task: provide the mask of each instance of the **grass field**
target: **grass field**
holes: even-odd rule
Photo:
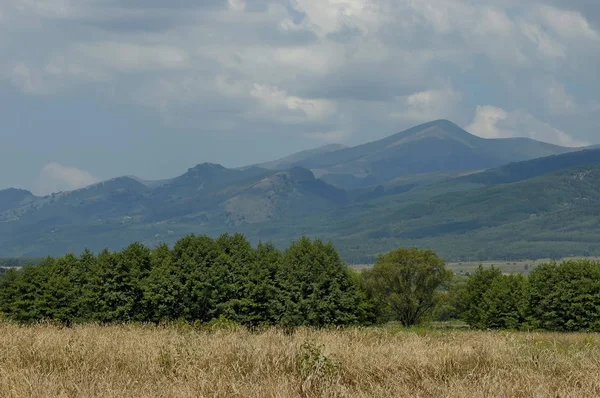
[[[600,336],[581,334],[539,334],[430,330],[406,331],[380,328],[337,331],[300,330],[292,334],[273,329],[258,333],[241,330],[200,331],[187,327],[116,326],[82,326],[63,328],[46,325],[25,327],[0,322],[0,397],[595,397],[600,396]]]

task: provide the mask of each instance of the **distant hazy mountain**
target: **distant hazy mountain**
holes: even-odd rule
[[[10,188],[11,189],[0,190],[0,212],[25,204],[35,199],[34,195],[30,192],[25,190]]]
[[[508,163],[568,152],[575,150],[525,138],[495,139],[486,139],[475,136],[446,120],[439,120],[417,126],[384,139],[357,146],[319,154],[298,161],[294,164],[311,169],[324,181],[345,189],[353,189],[380,184],[402,176],[429,173],[486,169]]]
[[[253,241],[268,240],[284,245],[304,234],[331,239],[348,261],[371,262],[376,254],[400,246],[431,247],[449,259],[478,259],[527,256],[543,257],[574,254],[600,254],[600,149],[576,150],[525,139],[488,140],[474,136],[447,121],[435,121],[375,142],[351,148],[330,146],[300,153],[265,165],[228,169],[218,164],[204,163],[191,168],[178,177],[160,181],[146,181],[133,177],[119,177],[78,190],[37,197],[27,191],[12,189],[0,191],[0,257],[33,257],[78,252],[87,247],[96,251],[105,248],[118,249],[133,241],[140,241],[150,246],[163,242],[171,243],[189,233],[216,235],[227,232],[243,232]]]
[[[594,164],[600,164],[600,149],[595,149],[591,146],[590,149],[535,159],[528,161],[512,163],[507,165],[487,170],[479,173],[471,174],[462,178],[461,180],[489,185],[516,182],[539,176],[563,169],[579,166]]]
[[[120,177],[77,190],[37,198],[27,191],[10,190],[0,191],[0,257],[29,255],[40,256],[89,247],[96,250],[106,247],[119,247],[131,240],[142,240],[147,243],[169,238],[180,225],[191,226],[185,233],[198,232],[209,233],[241,224],[252,224],[297,217],[345,205],[348,201],[346,192],[315,178],[311,171],[298,167],[285,171],[271,171],[256,167],[239,170],[228,169],[216,164],[203,163],[190,169],[182,175],[159,184],[148,185],[130,177]]]
[[[270,175],[242,192],[226,201],[223,205],[230,223],[237,225],[243,223],[255,224],[285,218],[293,214],[304,214],[343,205],[348,201],[346,192],[315,178],[309,170],[294,166],[291,170]]]
[[[555,258],[579,255],[600,255],[600,185],[600,150],[586,150],[573,153],[511,164],[492,170],[437,182],[432,181],[443,176],[432,174],[429,181],[423,175],[417,180],[415,186],[398,193],[374,195],[373,199],[357,200],[348,206],[297,221],[295,227],[308,234],[332,240],[347,260],[360,263],[371,262],[377,254],[398,247],[414,246],[432,248],[448,259],[463,260]],[[282,243],[294,237],[293,231],[288,231],[281,223],[268,227],[278,232],[268,237]],[[246,233],[267,235],[268,230],[250,229]]]
[[[302,151],[288,156],[274,161],[266,162],[257,165],[255,166],[271,170],[284,170],[288,169],[301,162],[314,156],[328,153],[343,149],[346,147],[339,144],[331,144],[314,149]]]
[[[600,239],[600,163],[565,169],[513,183],[497,184],[455,192],[451,192],[422,201],[409,201],[400,205],[391,198],[359,217],[339,218],[335,224],[330,218],[325,220],[329,230],[320,233],[335,241],[348,259],[352,250],[364,259],[373,258],[377,253],[401,246],[416,246],[433,248],[447,258],[462,260],[554,258],[579,255],[600,255],[600,248],[597,243]],[[351,235],[341,231],[353,231]]]

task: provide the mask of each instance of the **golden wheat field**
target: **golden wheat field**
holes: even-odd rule
[[[581,334],[539,334],[425,330],[405,331],[380,328],[322,331],[303,329],[290,334],[274,329],[258,332],[239,330],[198,330],[190,327],[118,326],[80,326],[64,328],[49,325],[25,326],[0,323],[0,397],[316,397],[600,397],[600,336]]]

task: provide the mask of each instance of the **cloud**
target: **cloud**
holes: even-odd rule
[[[540,54],[547,58],[562,58],[566,57],[566,46],[557,40],[556,40],[550,35],[539,25],[527,22],[520,22],[520,28],[521,32],[531,43],[537,51]]]
[[[291,4],[297,11],[303,13],[305,17],[304,26],[308,29],[313,31],[322,37],[339,31],[345,29],[356,29],[364,34],[376,29],[380,26],[382,20],[385,16],[382,12],[382,5],[386,5],[387,1],[376,2],[372,1],[356,0],[292,0]]]
[[[428,90],[414,93],[399,99],[398,104],[399,110],[392,112],[390,118],[394,120],[404,120],[412,122],[421,122],[430,121],[436,119],[452,118],[455,109],[462,99],[463,94],[451,89],[443,89],[441,90]]]
[[[582,38],[594,40],[600,39],[598,32],[593,29],[581,13],[572,11],[564,10],[549,6],[541,6],[540,12],[546,25],[552,28],[558,35],[569,38]]]
[[[589,145],[589,143],[584,141],[578,140],[566,133],[557,129],[550,125],[537,119],[525,111],[519,110],[509,112],[501,108],[489,105],[477,106],[475,117],[471,123],[465,129],[472,133],[485,138],[498,138],[525,137],[558,145],[572,147],[579,147]]]
[[[100,64],[106,68],[114,69],[125,72],[133,72],[147,70],[177,70],[187,67],[189,62],[187,53],[183,50],[172,46],[154,45],[146,45],[131,43],[105,42],[100,42],[81,45],[76,46],[75,50],[79,56],[83,56],[87,63],[96,65]]]
[[[244,11],[246,8],[246,1],[244,0],[228,0],[228,5],[231,10],[238,11]]]
[[[546,76],[537,78],[534,81],[534,89],[540,94],[541,98],[549,112],[554,115],[569,114],[575,113],[581,110],[581,106],[577,104],[574,96],[568,93],[564,84],[563,84],[551,76]]]
[[[36,184],[36,192],[40,194],[47,194],[55,192],[73,190],[86,187],[99,181],[88,171],[69,166],[66,166],[56,162],[52,162],[45,165],[41,171]]]
[[[32,137],[46,137],[71,142],[63,121],[87,117],[100,130],[113,131],[120,122],[129,143],[151,137],[148,151],[138,147],[131,149],[131,161],[116,159],[113,164],[124,170],[151,151],[163,151],[157,142],[185,140],[187,146],[202,148],[180,161],[193,164],[197,158],[243,152],[251,163],[253,154],[239,143],[250,137],[262,148],[255,161],[306,146],[307,139],[358,144],[437,118],[447,118],[465,126],[471,122],[482,135],[529,136],[564,143],[597,140],[597,127],[600,123],[597,71],[600,67],[600,2],[592,0],[542,0],[530,2],[511,0],[207,0],[126,0],[0,0],[0,103],[14,115],[35,107],[29,114],[36,127],[14,121],[23,137],[8,142],[35,156],[27,146]],[[241,166],[239,156],[225,155],[221,162]],[[87,113],[70,111],[84,102],[94,109]],[[66,147],[51,154],[53,159],[66,159]],[[495,104],[482,110],[474,118],[473,109],[479,104]],[[181,155],[164,153],[164,164],[176,164],[170,160]],[[107,144],[99,158],[109,158],[110,150]],[[26,178],[35,179],[37,168]],[[96,163],[94,170],[107,170]]]
[[[283,121],[291,123],[296,123],[304,121],[321,121],[327,119],[335,113],[336,107],[334,102],[328,100],[303,98],[291,95],[275,86],[264,85],[255,83],[250,91],[250,95],[258,101],[266,111]]]

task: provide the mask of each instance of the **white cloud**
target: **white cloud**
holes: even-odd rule
[[[228,0],[228,5],[231,10],[238,11],[244,11],[246,7],[246,0]]]
[[[14,2],[14,7],[19,11],[23,13],[33,13],[41,17],[48,18],[66,18],[74,15],[74,7],[73,0],[18,0]]]
[[[364,34],[377,29],[385,15],[381,11],[382,5],[387,1],[341,0],[292,0],[291,3],[296,10],[305,14],[306,18],[305,26],[322,37],[335,32],[339,31],[344,28],[354,28],[359,30]]]
[[[37,193],[44,194],[55,192],[72,190],[82,188],[98,182],[98,180],[90,173],[88,171],[69,166],[66,166],[56,162],[52,162],[45,165],[42,169],[36,183],[36,189]]]
[[[164,70],[181,69],[188,66],[189,58],[186,51],[171,46],[157,45],[147,45],[131,43],[105,42],[91,43],[76,46],[77,55],[83,55],[86,63],[97,66],[101,65],[106,68],[112,68],[126,72],[131,72],[147,70]]]
[[[549,58],[564,58],[566,55],[566,46],[558,41],[547,33],[541,26],[533,23],[525,22],[521,22],[520,27],[522,33],[535,47],[540,54]]]
[[[335,103],[331,101],[319,99],[309,99],[291,95],[288,95],[286,91],[277,87],[255,83],[250,91],[250,95],[261,103],[266,110],[271,113],[273,117],[293,123],[304,121],[323,121],[330,117],[335,113],[336,109]]]
[[[76,44],[62,52],[57,52],[42,63],[19,61],[4,73],[16,87],[20,88],[25,93],[35,95],[49,95],[63,92],[80,83],[95,83],[115,80],[117,73],[173,71],[180,71],[189,66],[189,58],[186,52],[174,47],[155,45],[143,45],[127,43],[105,42],[96,43]]]
[[[549,6],[541,6],[540,12],[544,22],[554,30],[558,35],[568,38],[585,38],[595,40],[599,40],[599,34],[592,28],[588,22],[580,13],[571,11],[563,10]]]
[[[14,66],[9,74],[11,82],[18,87],[24,92],[28,94],[44,94],[46,91],[41,80],[25,63],[19,63]]]
[[[552,114],[556,115],[567,114],[571,114],[581,110],[574,97],[568,93],[564,85],[551,76],[546,76],[535,79],[533,87],[538,92],[548,111]]]
[[[475,116],[472,122],[465,129],[470,132],[484,138],[504,138],[513,137],[513,132],[500,129],[497,125],[500,121],[506,120],[508,117],[508,113],[503,109],[489,105],[482,106],[477,106]]]
[[[499,138],[524,137],[568,147],[577,147],[589,145],[589,143],[577,140],[570,135],[553,127],[547,123],[541,121],[525,111],[520,110],[509,112],[501,108],[488,105],[477,107],[475,116],[471,124],[464,128],[469,132],[485,138]]]
[[[456,107],[462,99],[462,93],[447,88],[440,90],[428,90],[414,93],[410,95],[400,98],[396,106],[400,109],[391,113],[390,118],[393,120],[403,120],[413,122],[419,122],[430,121],[435,119],[452,118]]]

